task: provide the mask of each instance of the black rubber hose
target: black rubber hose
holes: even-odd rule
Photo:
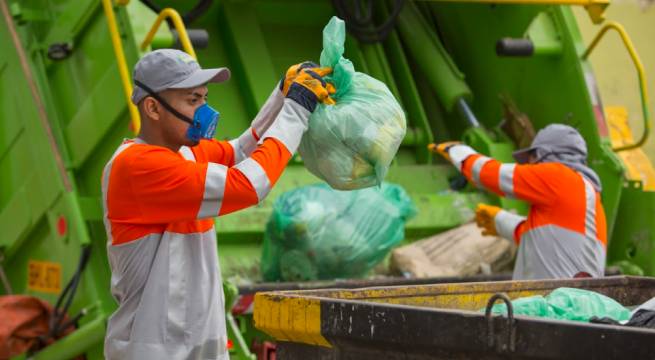
[[[196,4],[190,11],[185,14],[181,16],[184,23],[186,25],[190,24],[194,21],[200,16],[204,14],[208,8],[213,4],[213,0],[199,0]],[[140,0],[141,2],[154,12],[158,14],[162,11],[161,7],[150,0]],[[171,19],[167,18],[166,21],[170,29],[174,29],[174,25]]]
[[[162,11],[162,8],[155,4],[149,0],[139,0],[147,7],[155,13],[158,14]],[[166,18],[167,26],[168,24],[169,29],[173,29],[174,25],[171,19],[170,18]]]
[[[393,8],[388,18],[380,26],[373,23],[373,13],[372,0],[368,0],[363,7],[361,0],[354,0],[351,8],[348,4],[346,0],[332,0],[334,6],[338,16],[342,18],[346,23],[347,29],[359,40],[365,43],[374,43],[384,41],[394,27],[398,16],[403,7],[405,0],[395,0]],[[363,8],[367,9],[363,14],[362,11]]]
[[[213,0],[200,0],[191,10],[184,15],[182,17],[185,24],[190,24],[194,22],[198,17],[202,15],[212,6]]]
[[[56,338],[62,329],[61,324],[72,303],[83,272],[88,262],[90,256],[91,248],[89,245],[82,248],[82,253],[75,273],[57,300],[53,312],[53,317],[51,318],[48,337]],[[62,302],[65,304],[61,309]]]

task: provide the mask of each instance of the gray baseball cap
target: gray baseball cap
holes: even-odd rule
[[[587,153],[587,148],[585,140],[576,129],[570,126],[562,124],[551,124],[540,130],[535,137],[530,147],[513,152],[514,159],[519,163],[527,163],[529,160],[529,153],[534,152],[537,157],[541,158],[549,154],[568,154],[574,156],[580,156],[586,159]]]
[[[160,49],[145,54],[137,63],[134,68],[133,77],[135,83],[138,81],[156,93],[168,89],[183,89],[196,87],[208,83],[220,83],[226,81],[230,78],[230,71],[226,68],[202,69],[196,60],[185,52],[174,49]],[[138,86],[134,86],[131,98],[132,102],[136,105],[149,94],[146,90]]]

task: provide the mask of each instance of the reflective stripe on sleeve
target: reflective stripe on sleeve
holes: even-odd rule
[[[472,172],[471,176],[474,183],[479,189],[483,189],[485,188],[481,181],[480,177],[483,166],[487,163],[493,159],[490,158],[485,156],[481,156],[474,160],[474,162],[471,170]]]
[[[205,187],[202,202],[197,216],[199,219],[218,216],[224,195],[228,167],[223,165],[214,163],[208,163],[207,171],[205,181]]]
[[[505,196],[509,198],[515,198],[514,189],[514,173],[516,164],[501,164],[499,172],[499,187]]]
[[[259,163],[255,159],[249,158],[238,164],[234,167],[243,173],[248,179],[255,190],[257,194],[258,201],[260,202],[264,199],[271,189],[271,185],[268,177],[265,171]]]
[[[585,235],[592,238],[597,240],[598,238],[596,223],[596,192],[594,188],[590,182],[583,177],[585,188],[586,209],[585,210]]]

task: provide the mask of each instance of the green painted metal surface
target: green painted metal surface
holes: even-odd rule
[[[603,197],[610,230],[609,262],[628,260],[640,266],[647,274],[655,274],[652,257],[653,235],[649,220],[655,198],[630,184],[625,188],[622,165],[609,148],[599,100],[594,96],[593,77],[589,64],[578,59],[584,47],[569,7],[412,2],[400,17],[398,26],[383,43],[361,44],[349,35],[345,52],[358,69],[386,82],[407,113],[408,133],[386,179],[404,186],[419,208],[419,215],[407,224],[407,242],[448,229],[471,219],[475,205],[480,201],[500,202],[469,187],[459,193],[449,189],[449,182],[456,174],[451,166],[431,157],[425,146],[432,141],[464,139],[483,152],[508,161],[514,145],[497,129],[503,115],[499,94],[509,95],[538,128],[557,121],[577,126],[589,144],[590,165],[599,173],[604,185]],[[60,287],[73,275],[82,246],[91,246],[92,256],[70,312],[89,311],[80,322],[84,342],[73,337],[39,355],[43,359],[65,359],[84,351],[89,359],[102,358],[101,330],[116,304],[109,294],[109,269],[105,253],[106,237],[102,219],[100,184],[102,168],[123,138],[132,136],[128,127],[128,114],[105,18],[98,0],[18,1],[7,1],[36,89],[33,96],[5,19],[0,20],[0,243],[1,266],[7,273],[14,292],[36,295],[54,304],[58,294],[27,289],[29,261],[46,261],[61,266]],[[206,29],[210,36],[208,48],[195,50],[203,67],[226,66],[233,70],[231,82],[210,87],[209,102],[222,112],[217,138],[234,138],[246,128],[289,65],[308,59],[319,60],[322,29],[334,12],[330,1],[270,0],[219,0],[188,28]],[[263,230],[275,198],[286,190],[320,181],[305,170],[297,156],[266,200],[258,206],[216,220],[222,269],[226,278],[257,278]],[[140,55],[139,46],[156,15],[135,0],[126,7],[115,7],[127,62],[131,68]],[[494,53],[496,39],[529,36],[540,50],[531,58],[500,58]],[[459,96],[468,99],[483,128],[471,129],[452,107]],[[66,59],[55,61],[47,58],[48,48],[55,43],[67,43],[72,50]],[[255,336],[246,316],[236,325],[249,343]],[[162,26],[153,45],[162,46],[172,43],[170,32]],[[501,199],[500,204],[523,211],[526,205]],[[383,3],[376,3],[376,15],[384,17],[390,12]],[[184,12],[194,5],[162,0]],[[421,28],[411,26],[419,15]],[[248,357],[247,352],[239,350],[239,358]],[[67,225],[61,233],[61,218]]]
[[[496,128],[502,118],[502,107],[497,95],[506,93],[514,100],[521,111],[527,114],[537,130],[553,122],[567,123],[578,128],[587,141],[589,149],[589,163],[600,175],[604,184],[603,199],[607,212],[610,228],[613,224],[622,185],[621,168],[616,157],[605,142],[599,129],[594,109],[586,79],[593,76],[587,65],[579,60],[579,54],[584,48],[574,20],[569,8],[545,8],[537,6],[494,6],[478,4],[465,7],[448,3],[431,3],[428,8],[434,14],[445,43],[455,61],[466,76],[467,83],[473,90],[474,98],[471,104],[481,123],[490,129]],[[558,30],[563,51],[559,57],[535,56],[528,58],[502,58],[495,55],[495,42],[502,37],[521,37],[536,16],[543,11],[547,11]],[[470,42],[475,38],[475,46]]]
[[[11,6],[16,19],[16,33],[22,42],[19,50],[15,47],[10,29],[3,20],[0,29],[0,46],[3,50],[0,68],[0,176],[0,228],[3,234],[0,244],[3,260],[1,266],[7,273],[13,292],[38,296],[52,303],[57,299],[56,290],[61,290],[74,273],[82,245],[96,248],[69,312],[74,315],[81,311],[88,312],[80,321],[80,328],[72,337],[73,343],[48,350],[60,354],[49,358],[68,358],[81,351],[97,352],[102,350],[101,342],[107,310],[111,307],[105,285],[108,277],[102,237],[93,237],[86,227],[78,201],[79,191],[73,175],[68,149],[65,144],[62,128],[65,124],[59,122],[66,105],[55,98],[61,95],[53,89],[52,66],[44,57],[42,41],[50,41],[48,37],[61,36],[69,39],[87,19],[88,13],[82,5],[68,8],[66,14],[76,16],[79,21],[71,21],[66,24],[72,28],[48,29],[44,15],[48,15],[47,9],[23,7],[27,4]],[[59,269],[54,276],[34,278],[34,272],[27,272],[30,261],[47,261]],[[26,68],[21,67],[19,51],[25,52]],[[65,91],[70,90],[71,82],[64,82]],[[54,291],[44,292],[35,287],[46,288]],[[44,112],[38,112],[42,105]]]
[[[628,182],[622,194],[619,207],[619,219],[615,227],[611,245],[608,250],[608,265],[615,265],[621,262],[633,265],[629,272],[638,274],[640,269],[644,274],[652,276],[655,272],[655,243],[653,239],[655,235],[655,225],[652,214],[655,210],[655,193],[642,191],[640,182]]]

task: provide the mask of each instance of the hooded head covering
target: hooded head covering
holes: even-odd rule
[[[561,163],[578,172],[591,182],[594,187],[597,191],[601,191],[602,187],[600,179],[596,173],[592,169],[587,166],[587,149],[586,142],[577,130],[567,125],[559,124],[551,124],[539,131],[533,141],[530,147],[513,152],[513,156],[518,163],[528,163],[530,153],[533,153],[537,159],[536,163],[555,162]]]

